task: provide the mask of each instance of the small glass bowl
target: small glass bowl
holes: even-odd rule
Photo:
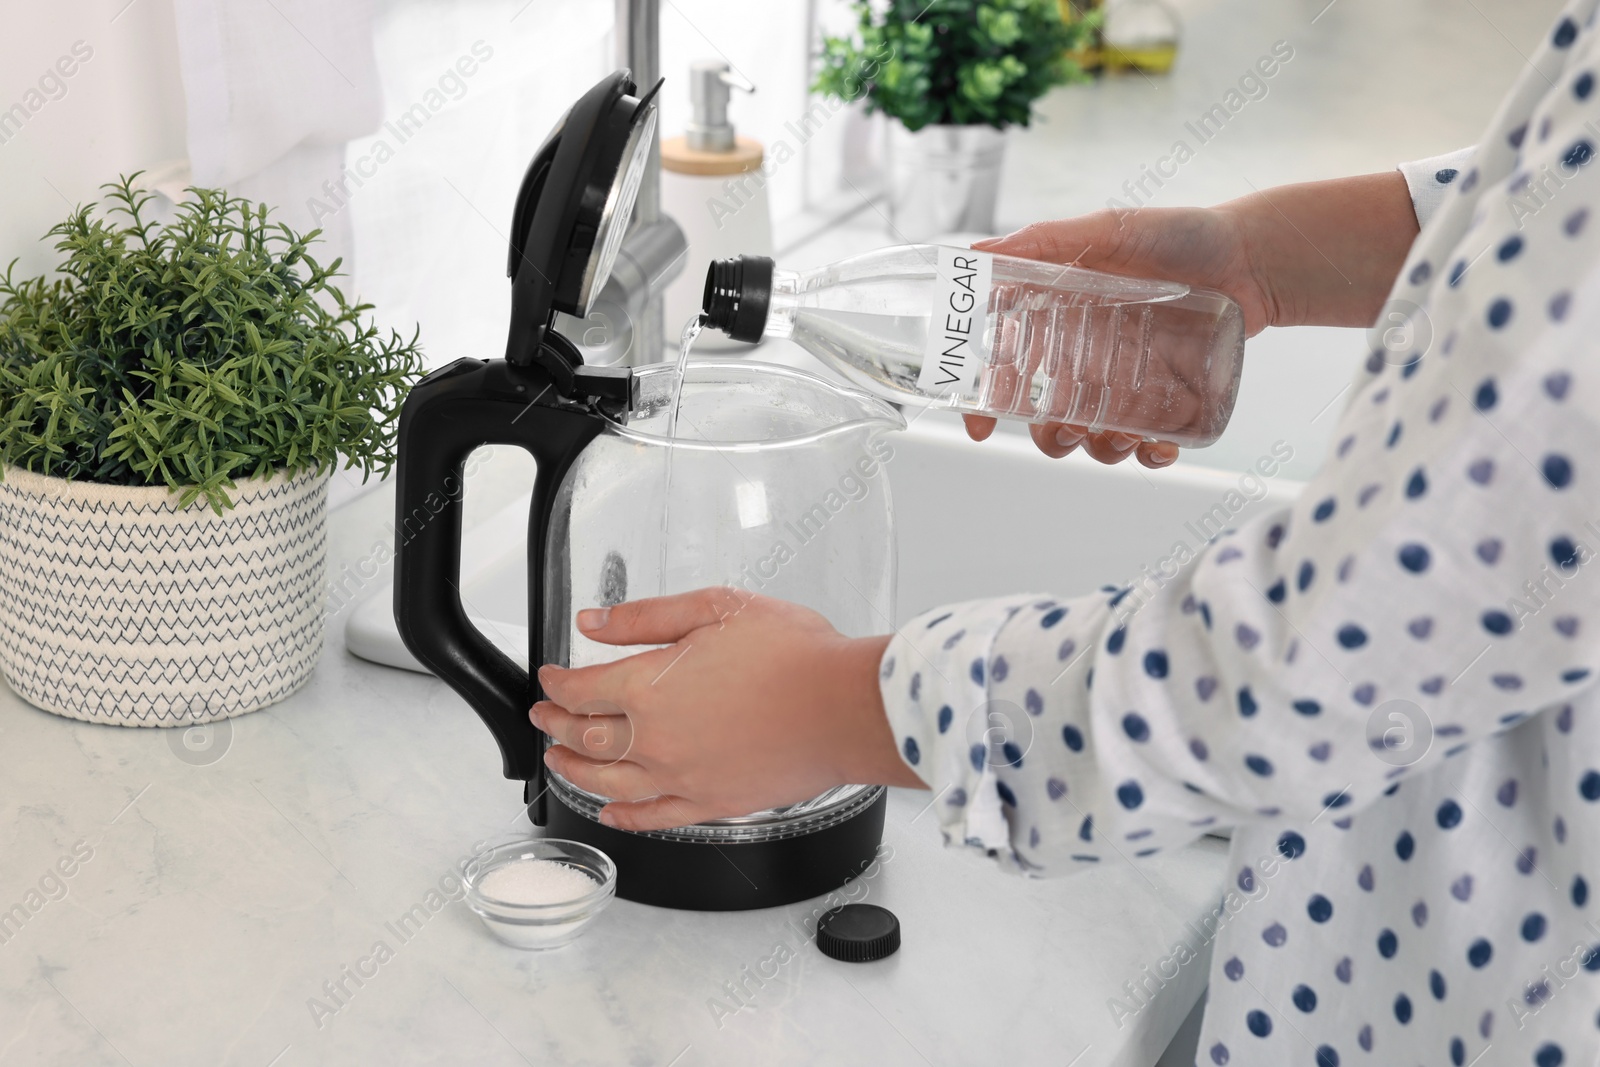
[[[504,943],[520,949],[539,950],[559,947],[575,939],[614,898],[617,874],[613,861],[602,851],[577,841],[557,839],[523,839],[497,845],[479,854],[465,878],[467,902],[492,935]],[[557,861],[579,869],[595,880],[593,891],[568,901],[540,904],[528,904],[500,900],[487,896],[480,887],[489,872],[526,859]]]

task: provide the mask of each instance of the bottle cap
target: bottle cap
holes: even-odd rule
[[[818,949],[829,957],[846,962],[870,962],[886,958],[898,950],[901,941],[899,921],[895,915],[883,907],[867,904],[849,904],[827,911],[818,919],[816,941]]]
[[[732,258],[712,261],[709,266],[702,300],[703,322],[726,333],[731,339],[753,343],[760,341],[765,330],[773,281],[774,261],[764,256],[739,256]]]

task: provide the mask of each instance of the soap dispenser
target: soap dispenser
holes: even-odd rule
[[[692,119],[683,135],[661,141],[661,182],[663,209],[680,223],[689,245],[685,268],[664,294],[664,326],[670,346],[675,346],[686,322],[701,311],[702,281],[710,262],[743,254],[771,256],[773,243],[764,150],[762,143],[736,134],[728,113],[732,88],[752,93],[755,87],[733,72],[726,60],[716,59],[693,62],[689,77]],[[724,336],[707,332],[695,343],[699,349],[749,348]]]

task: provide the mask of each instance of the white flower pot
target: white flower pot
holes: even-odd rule
[[[8,467],[0,484],[0,672],[19,695],[42,709],[75,719],[127,726],[190,725],[242,715],[284,698],[307,680],[323,647],[326,475],[238,482],[234,508],[219,516],[202,499],[181,510],[165,486],[132,487],[59,479]]]
[[[1001,170],[1007,138],[1005,130],[983,125],[931,125],[914,132],[892,119],[887,122],[887,152],[889,168],[889,221],[891,234],[902,243],[915,243],[953,232],[993,233]]]

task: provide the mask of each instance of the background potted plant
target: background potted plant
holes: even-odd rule
[[[193,189],[164,225],[152,221],[151,194],[135,190],[136,175],[106,186],[105,211],[82,206],[49,232],[64,258],[56,278],[13,279],[14,261],[0,283],[0,672],[21,696],[45,710],[84,720],[139,726],[185,725],[239,715],[282,698],[306,681],[323,646],[326,483],[339,455],[368,475],[390,466],[399,399],[421,366],[415,339],[381,335],[331,283],[340,263],[321,267],[307,251],[317,232],[302,236],[270,220],[268,208],[212,190]]]
[[[856,0],[858,23],[855,37],[826,37],[814,89],[847,100],[864,95],[868,112],[881,111],[888,116],[889,206],[892,231],[902,240],[915,241],[958,230],[991,232],[1007,128],[1030,125],[1033,102],[1054,86],[1087,78],[1066,53],[1090,43],[1099,17],[1097,12],[1064,24],[1055,0],[891,0],[877,11],[868,0]]]

